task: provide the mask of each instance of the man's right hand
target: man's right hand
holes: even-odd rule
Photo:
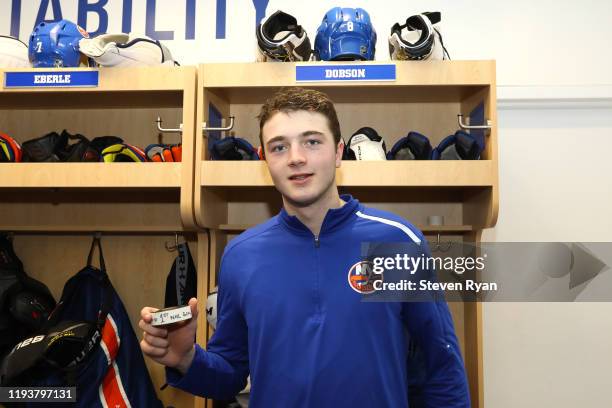
[[[152,318],[151,314],[159,309],[148,307],[144,307],[141,311],[141,319],[138,326],[143,330],[143,338],[139,344],[143,353],[155,361],[170,368],[175,368],[184,375],[190,367],[195,354],[194,341],[197,328],[197,321],[198,311],[196,298],[191,298],[188,303],[191,308],[192,318],[188,321],[176,323],[172,325],[164,327],[155,327],[151,325]]]

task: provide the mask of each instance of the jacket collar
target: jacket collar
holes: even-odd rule
[[[342,207],[328,210],[324,218],[321,228],[320,234],[324,234],[342,226],[348,222],[353,214],[358,211],[360,205],[359,201],[348,194],[344,194],[339,196],[345,203]],[[309,235],[313,233],[295,216],[289,215],[283,206],[278,217],[281,224],[288,228],[293,232]]]

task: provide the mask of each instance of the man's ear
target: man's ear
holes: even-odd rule
[[[340,168],[344,150],[344,141],[341,139],[338,144],[336,150],[336,168]]]

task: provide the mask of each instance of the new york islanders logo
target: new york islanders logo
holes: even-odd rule
[[[89,38],[89,35],[87,31],[78,25],[76,25],[77,29],[81,34],[84,38]]]
[[[372,263],[368,261],[361,261],[356,263],[349,269],[348,276],[348,283],[351,288],[358,293],[365,294],[373,293],[375,291],[374,286],[374,282],[378,280],[382,280],[383,278],[382,274],[377,274],[373,272]]]

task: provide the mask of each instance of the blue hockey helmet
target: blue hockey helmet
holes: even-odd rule
[[[371,22],[368,12],[360,8],[344,8],[336,7],[331,9],[327,12],[318,28],[315,40],[315,51],[316,55],[319,60],[339,61],[346,60],[374,60],[375,54],[376,37],[376,32]]]
[[[79,40],[90,37],[87,32],[76,24],[67,20],[61,20],[54,22],[41,22],[34,29],[30,37],[29,44],[29,58],[34,68],[61,67],[78,67],[82,61],[88,66],[87,59],[79,51]]]

